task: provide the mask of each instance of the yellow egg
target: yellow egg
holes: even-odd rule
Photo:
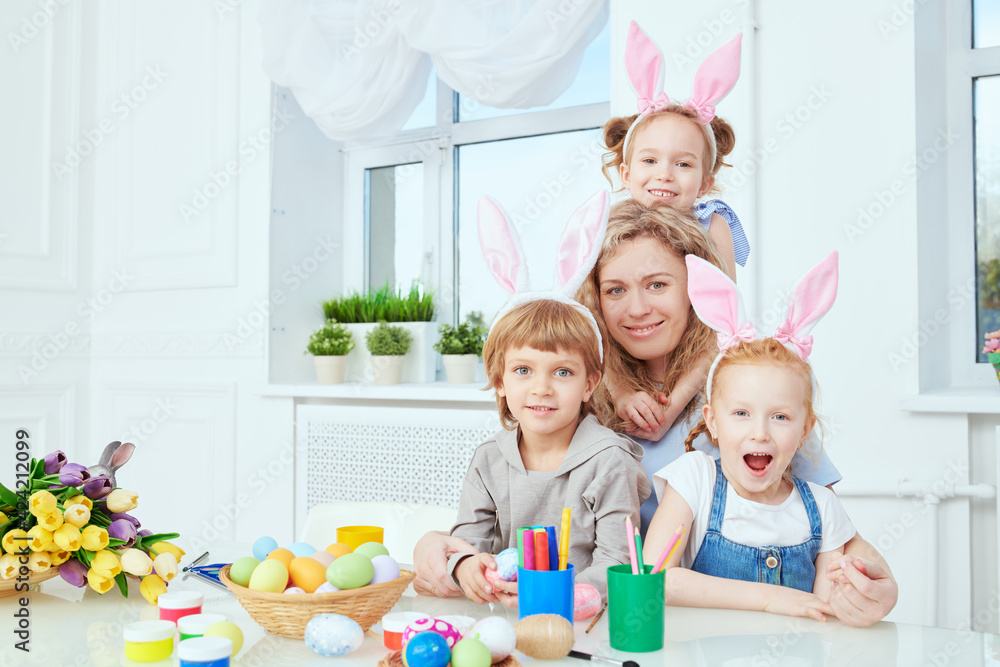
[[[287,585],[289,578],[288,570],[282,561],[275,559],[267,559],[258,565],[252,572],[248,586],[252,590],[279,593],[283,592]]]
[[[326,576],[326,568],[318,561],[310,557],[296,557],[291,563],[289,570],[293,584],[303,589],[307,593],[313,593],[323,583],[327,581]]]
[[[230,657],[235,657],[242,647],[244,642],[244,637],[240,627],[231,622],[226,621],[212,624],[204,632],[204,637],[224,637],[231,640],[233,647],[233,651]]]
[[[325,551],[332,554],[336,557],[339,557],[352,552],[352,550],[348,545],[341,543],[334,543],[326,547]]]
[[[283,548],[279,548],[272,551],[268,554],[267,559],[276,559],[284,563],[286,568],[290,567],[291,562],[296,556],[290,550]]]

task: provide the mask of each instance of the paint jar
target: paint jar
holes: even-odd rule
[[[402,635],[407,626],[415,621],[430,618],[427,614],[416,612],[396,612],[385,615],[382,619],[381,623],[383,631],[383,642],[386,649],[394,651],[402,649]]]
[[[233,652],[233,645],[230,639],[223,637],[196,637],[182,641],[178,645],[178,655],[180,662],[180,667],[230,667],[230,657]]]
[[[566,570],[529,570],[522,567],[518,567],[518,603],[520,619],[537,614],[557,614],[563,616],[572,624],[574,609],[574,577],[575,569],[572,564],[568,564]]]
[[[163,592],[156,601],[159,608],[159,619],[176,623],[178,619],[189,615],[200,614],[204,598],[203,594],[193,591]]]
[[[177,628],[180,634],[180,641],[203,636],[207,628],[213,624],[223,622],[228,620],[225,615],[214,613],[189,614],[177,620]]]
[[[127,659],[137,662],[155,662],[169,658],[173,654],[174,640],[176,632],[176,626],[173,622],[164,620],[150,620],[130,623],[123,629],[124,653]]]

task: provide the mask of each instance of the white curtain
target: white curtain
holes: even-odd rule
[[[263,36],[264,70],[276,84],[290,88],[303,109],[332,140],[358,140],[395,134],[423,97],[432,63],[441,79],[459,93],[490,107],[527,108],[550,104],[573,83],[585,48],[598,35],[607,20],[608,0],[263,0],[259,17]]]

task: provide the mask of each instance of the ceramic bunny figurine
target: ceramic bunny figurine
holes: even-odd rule
[[[117,486],[115,475],[116,471],[124,465],[131,457],[135,449],[135,445],[131,443],[122,443],[119,441],[115,441],[108,444],[105,448],[97,464],[89,467],[87,469],[91,476],[98,476],[103,475],[107,477],[113,487]]]

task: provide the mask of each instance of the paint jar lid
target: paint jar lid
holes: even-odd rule
[[[430,618],[427,614],[416,612],[396,612],[385,615],[381,620],[381,624],[384,632],[402,633],[410,623],[415,621]]]
[[[172,639],[176,633],[176,626],[172,621],[164,620],[149,620],[145,621],[139,621],[128,624],[123,630],[123,637],[125,641],[132,642],[153,642],[168,639]]]
[[[225,637],[196,637],[181,641],[178,645],[177,654],[180,660],[202,662],[220,660],[231,656],[233,649],[232,641]]]
[[[206,629],[215,623],[224,622],[228,620],[226,616],[222,614],[212,613],[186,615],[177,621],[177,627],[180,633],[191,635],[203,635]]]
[[[185,609],[199,607],[203,604],[204,598],[203,594],[195,591],[178,591],[164,593],[159,596],[157,600],[158,607],[162,609]]]

